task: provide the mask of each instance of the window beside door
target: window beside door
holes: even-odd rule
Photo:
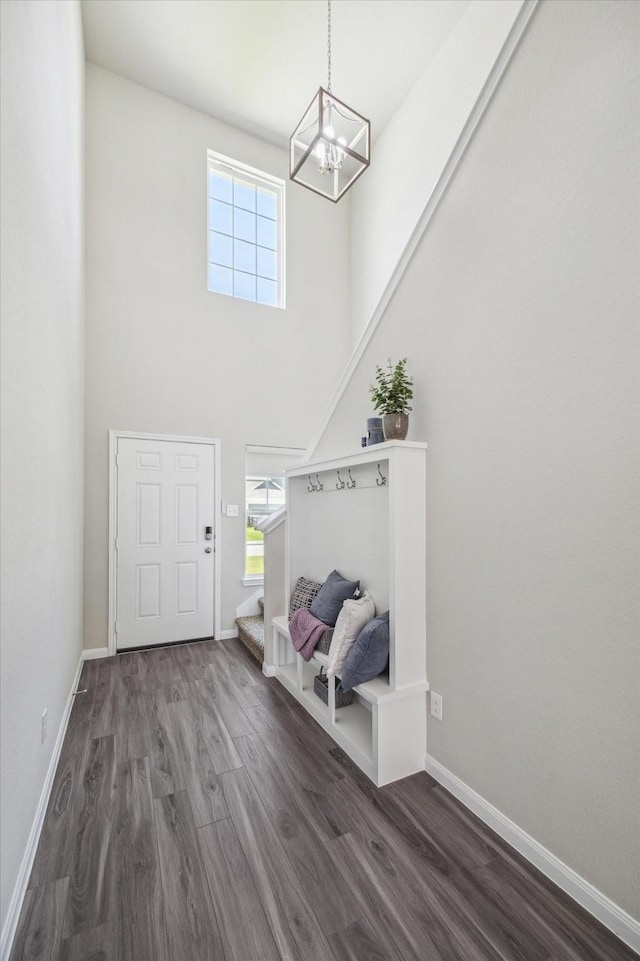
[[[259,578],[264,576],[264,535],[256,529],[256,525],[285,504],[285,482],[283,476],[275,476],[254,474],[246,477],[245,492],[246,507],[245,511],[246,521],[245,572],[246,578]]]
[[[264,575],[264,535],[254,526],[285,505],[285,471],[299,464],[304,454],[304,450],[299,448],[277,447],[258,445],[245,445],[245,574],[243,580],[244,586],[251,587],[262,583]]]

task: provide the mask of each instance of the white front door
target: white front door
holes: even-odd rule
[[[214,556],[215,542],[214,519],[214,444],[153,440],[119,437],[117,441],[116,616],[116,645],[119,650],[214,636]]]

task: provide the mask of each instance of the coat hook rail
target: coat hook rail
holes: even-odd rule
[[[361,490],[378,487],[379,488],[386,486],[388,482],[387,476],[382,472],[380,462],[377,465],[377,475],[370,479],[369,483],[361,481],[358,485],[358,477],[353,475],[351,468],[347,468],[347,477],[342,477],[342,471],[336,468],[336,477],[335,488],[330,483],[328,489],[321,479],[318,472],[315,473],[315,477],[311,474],[307,475],[307,484],[306,489],[308,493],[319,492],[331,493],[335,489],[335,491],[342,491],[346,489],[352,490],[356,489]],[[372,483],[375,477],[375,485]]]

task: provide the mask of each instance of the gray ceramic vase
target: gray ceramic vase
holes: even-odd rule
[[[383,420],[383,430],[386,441],[397,440],[404,440],[408,434],[409,419],[408,414],[401,413],[385,414]]]

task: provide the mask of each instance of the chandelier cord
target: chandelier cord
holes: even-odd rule
[[[328,0],[328,39],[327,46],[328,68],[328,82],[327,89],[330,94],[331,92],[331,18],[331,0]]]

